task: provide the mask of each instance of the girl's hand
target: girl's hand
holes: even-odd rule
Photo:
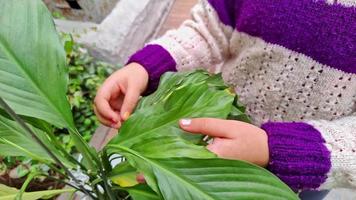
[[[220,157],[228,159],[235,159],[244,160],[263,167],[267,167],[269,160],[269,155],[268,140],[266,132],[262,129],[253,125],[243,122],[232,120],[226,120],[211,118],[196,118],[192,119],[181,119],[179,123],[181,128],[186,131],[195,134],[202,134],[214,137],[213,142],[207,146],[207,149],[211,151]],[[139,183],[146,183],[143,174],[139,174],[136,178]]]
[[[137,63],[132,63],[128,65],[117,71],[107,78],[98,91],[94,101],[94,110],[96,115],[101,123],[107,126],[110,126],[114,128],[118,128],[121,126],[121,122],[128,118],[135,108],[141,94],[146,88],[148,83],[148,74],[144,67]]]
[[[228,159],[235,159],[244,160],[258,165],[264,167],[266,167],[269,161],[269,157],[268,138],[266,132],[260,128],[250,124],[243,122],[232,120],[226,120],[211,118],[197,118],[193,119],[184,119],[180,120],[180,127],[184,130],[188,132],[207,135],[214,137],[213,142],[207,146],[208,149],[220,157]]]

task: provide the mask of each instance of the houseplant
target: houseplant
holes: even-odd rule
[[[27,156],[44,164],[62,176],[58,181],[68,185],[69,189],[26,192],[26,187],[31,180],[40,176],[52,176],[33,170],[19,191],[0,184],[0,199],[38,199],[56,195],[62,192],[72,192],[79,191],[93,199],[170,199],[297,199],[297,195],[276,177],[263,168],[241,161],[219,159],[204,147],[205,142],[200,136],[187,134],[178,128],[178,119],[185,117],[212,117],[248,120],[235,95],[231,94],[219,75],[210,75],[203,71],[166,74],[162,79],[158,90],[152,95],[142,98],[135,112],[123,125],[118,134],[102,151],[98,152],[88,145],[76,128],[66,96],[68,76],[65,66],[65,52],[56,32],[50,13],[40,0],[0,0],[0,23],[3,27],[0,31],[0,154],[8,156]],[[53,127],[66,128],[75,144],[75,148],[81,154],[79,158],[72,155],[65,149],[53,133]],[[138,172],[144,173],[147,184],[137,184],[135,177]],[[113,165],[115,159],[122,160],[118,165]]]

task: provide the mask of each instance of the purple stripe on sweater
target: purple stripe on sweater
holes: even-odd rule
[[[244,32],[250,35],[262,38],[267,42],[280,45],[292,50],[306,55],[321,63],[346,72],[352,73],[356,73],[356,7],[345,7],[339,4],[329,5],[325,1],[305,0],[283,0],[279,1],[261,0],[208,0],[217,12],[221,21],[226,24],[235,27],[239,31]]]
[[[135,62],[141,64],[145,68],[149,75],[149,82],[148,87],[145,93],[146,95],[156,90],[158,86],[160,78],[165,72],[172,71],[176,71],[176,63],[172,56],[169,53],[169,52],[159,45],[147,45],[142,49],[137,52],[131,56],[128,62],[129,63]]]
[[[311,125],[304,123],[295,123],[270,122],[262,125],[262,127],[267,133],[270,152],[270,161],[268,169],[279,177],[283,181],[290,186],[293,190],[315,189],[325,182],[328,173],[331,167],[330,153],[324,144],[325,142],[318,130],[317,130]]]
[[[239,8],[240,8],[239,3],[242,1],[230,0],[208,0],[209,4],[216,10],[220,20],[222,22],[226,25],[232,26],[235,27],[235,13],[237,13]]]

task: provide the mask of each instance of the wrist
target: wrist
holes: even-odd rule
[[[127,67],[132,68],[137,74],[140,78],[141,78],[146,82],[148,82],[149,76],[149,75],[146,69],[141,64],[134,62],[130,63],[125,67]]]
[[[128,63],[136,63],[143,67],[148,74],[148,87],[144,94],[149,94],[156,90],[158,86],[161,77],[165,72],[172,71],[176,71],[176,63],[175,61],[168,51],[159,45],[155,44],[149,44],[131,56]]]
[[[136,84],[138,84],[140,92],[141,93],[142,93],[146,90],[148,83],[149,79],[149,75],[147,71],[141,64],[134,62],[132,62],[125,66],[124,69],[127,69],[129,74],[127,75],[133,75],[134,73],[135,77],[134,80]]]

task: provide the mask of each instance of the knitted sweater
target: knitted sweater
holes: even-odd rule
[[[221,72],[226,83],[234,88],[242,101],[247,107],[247,111],[255,125],[261,126],[268,134],[270,157],[269,169],[295,190],[315,189],[320,190],[341,187],[356,188],[356,0],[283,0],[279,1],[263,0],[202,0],[192,9],[192,20],[185,21],[179,29],[168,31],[163,37],[151,42],[131,57],[129,62],[137,62],[144,66],[149,74],[149,90],[153,91],[157,86],[160,77],[165,71],[190,70],[198,66],[212,72]]]

